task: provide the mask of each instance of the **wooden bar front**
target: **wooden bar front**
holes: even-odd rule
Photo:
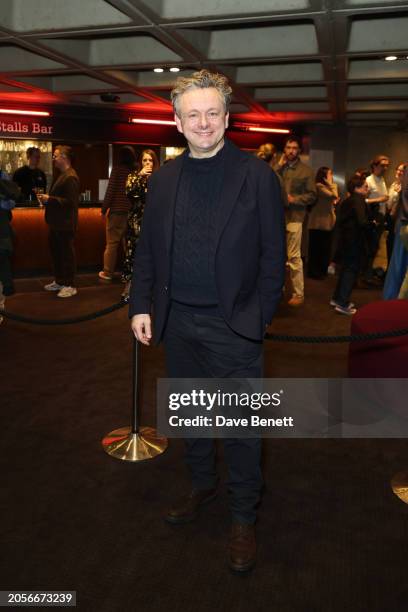
[[[13,258],[13,269],[15,276],[31,275],[37,273],[52,273],[52,263],[48,243],[48,227],[44,219],[44,210],[36,207],[25,208],[21,207],[13,209],[13,217],[12,226],[16,235]],[[78,270],[85,269],[102,269],[103,263],[103,254],[105,246],[105,217],[100,214],[100,207],[79,207],[78,227],[75,239],[75,246]]]

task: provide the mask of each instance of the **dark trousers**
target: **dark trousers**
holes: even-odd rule
[[[309,243],[308,266],[308,276],[312,278],[324,278],[327,274],[327,269],[330,262],[332,235],[332,231],[328,231],[315,229],[311,229],[309,232]]]
[[[337,283],[333,296],[333,299],[341,306],[347,307],[350,301],[350,297],[355,283],[357,279],[360,270],[362,255],[362,247],[358,244],[347,246],[343,252],[342,264]]]
[[[164,343],[168,376],[172,378],[261,378],[263,366],[263,352],[262,342],[253,341],[240,336],[231,330],[221,317],[184,311],[177,307],[172,306],[164,334]],[[228,470],[228,489],[233,520],[251,524],[256,520],[256,507],[259,502],[263,482],[260,464],[261,454],[261,439],[257,438],[243,439],[223,439],[224,452]],[[218,481],[215,464],[215,441],[207,438],[185,439],[185,460],[190,471],[193,487],[199,489],[215,488]]]
[[[57,230],[50,228],[49,239],[49,244],[53,263],[55,279],[59,285],[68,286],[73,286],[76,267],[74,244],[74,232],[71,230]]]

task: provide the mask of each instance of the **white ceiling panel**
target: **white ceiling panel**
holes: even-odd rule
[[[103,90],[116,89],[113,85],[85,75],[67,75],[63,76],[55,76],[29,77],[19,78],[20,81],[43,89],[47,89],[54,92],[73,91],[82,91]]]
[[[63,38],[53,39],[43,39],[41,43],[59,52],[74,58],[83,63],[93,66],[122,65],[132,65],[149,63],[153,64],[160,63],[172,63],[180,61],[181,57],[151,36],[145,35],[128,36],[101,38],[91,40],[82,38],[68,39]]]
[[[381,84],[369,83],[371,84],[353,85],[349,85],[348,90],[348,98],[371,98],[376,97],[395,98],[408,96],[408,83],[395,83]]]
[[[279,82],[286,82],[319,81],[323,79],[323,70],[321,64],[317,62],[316,63],[276,64],[273,65],[267,64],[262,65],[238,66],[236,72],[236,82],[244,84],[270,83]]]
[[[289,100],[325,98],[327,95],[327,91],[326,87],[319,86],[311,87],[272,87],[256,88],[254,92],[254,98],[260,101],[264,100],[265,101],[277,99],[282,99]]]
[[[11,69],[15,72],[28,72],[31,70],[51,70],[65,67],[64,64],[60,63],[17,46],[11,45],[0,45],[0,71],[7,72]]]
[[[371,51],[381,51],[388,52],[407,49],[408,16],[399,16],[395,17],[385,17],[378,19],[358,19],[352,23],[349,42],[348,51],[352,52]]]
[[[1,0],[0,24],[4,27],[19,32],[64,30],[68,28],[72,28],[115,25],[131,23],[130,18],[115,8],[108,2],[100,0]]]
[[[262,27],[248,27],[236,29],[222,29],[213,31],[210,36],[208,59],[245,58],[299,56],[315,54],[318,49],[315,29],[312,24],[300,24],[296,25],[282,26],[278,25]]]
[[[401,5],[402,6],[406,6],[406,0],[393,0],[392,2],[388,2],[383,0],[345,0],[343,4],[347,7],[365,7],[370,6],[376,8],[377,6],[386,7],[388,5],[397,6]]]
[[[378,59],[366,60],[368,59],[360,60],[353,59],[349,63],[349,69],[348,78],[352,80],[370,80],[374,81],[380,79],[404,79],[408,78],[408,61],[393,61],[391,62]]]
[[[231,15],[251,15],[263,13],[269,13],[271,9],[275,12],[303,10],[309,8],[309,4],[308,0],[269,0],[253,0],[249,3],[248,0],[207,0],[204,2],[187,2],[184,0],[150,0],[148,5],[156,14],[165,19],[191,19],[209,17],[227,17]]]

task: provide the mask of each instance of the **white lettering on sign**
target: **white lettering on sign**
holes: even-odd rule
[[[30,127],[30,125],[19,121],[10,122],[0,121],[0,132],[5,132],[13,134],[27,134],[29,133],[36,134],[53,135],[53,126],[44,125],[37,122],[32,122]]]
[[[32,123],[32,133],[35,134],[40,134],[38,133],[44,134],[48,134],[48,135],[52,134],[53,127],[51,126],[46,126],[42,125],[39,123]]]

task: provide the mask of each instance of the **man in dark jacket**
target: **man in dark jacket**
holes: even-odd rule
[[[46,205],[45,220],[50,229],[49,236],[49,243],[54,266],[55,280],[44,287],[48,291],[58,291],[57,296],[63,298],[72,297],[78,292],[74,286],[75,266],[74,238],[77,225],[80,186],[78,176],[72,167],[73,153],[71,147],[60,144],[55,150],[53,157],[55,166],[60,170],[60,174],[51,187],[49,194],[37,194],[40,203]]]
[[[180,78],[172,92],[177,128],[186,138],[189,146],[184,154],[171,163],[162,167],[150,180],[140,240],[136,251],[130,299],[130,314],[135,337],[144,344],[164,341],[169,378],[260,378],[262,371],[262,342],[266,323],[270,323],[279,302],[284,281],[285,249],[284,213],[279,181],[267,164],[241,151],[225,138],[231,89],[225,77],[202,70],[187,78]],[[254,526],[262,482],[260,463],[261,440],[245,439],[223,439],[229,474],[230,503],[233,521],[229,549],[229,564],[233,570],[245,571],[254,567],[256,550]],[[186,460],[192,477],[192,491],[170,508],[165,518],[172,523],[183,523],[194,519],[200,506],[215,497],[217,484],[213,439],[186,439]],[[152,301],[154,305],[154,331],[152,335],[151,315]]]

